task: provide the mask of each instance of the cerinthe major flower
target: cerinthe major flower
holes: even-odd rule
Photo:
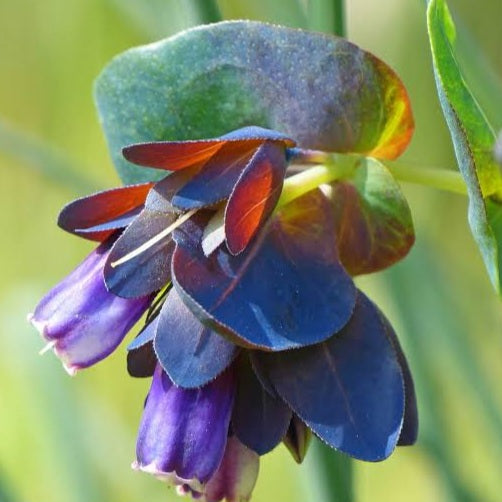
[[[250,126],[212,140],[136,144],[124,149],[124,157],[138,164],[174,172],[160,181],[110,190],[73,202],[63,209],[58,223],[71,233],[102,242],[88,259],[40,302],[31,320],[54,345],[55,350],[69,368],[85,368],[109,354],[148,307],[145,327],[129,347],[128,368],[131,375],[153,377],[139,431],[134,467],[176,484],[179,492],[212,502],[249,500],[257,475],[259,457],[284,442],[299,463],[306,453],[311,432],[333,447],[357,459],[376,461],[388,457],[397,445],[415,442],[417,423],[412,377],[394,331],[379,309],[355,285],[339,259],[332,205],[318,188],[276,209],[295,141],[277,132]],[[211,240],[215,216],[222,215],[224,240]]]

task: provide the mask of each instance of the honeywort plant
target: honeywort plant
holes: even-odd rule
[[[58,223],[65,230],[98,243],[97,248],[40,302],[29,318],[71,374],[105,359],[121,342],[129,330],[143,317],[141,332],[128,346],[127,368],[131,376],[152,378],[138,433],[135,467],[176,485],[178,492],[211,502],[249,500],[258,474],[259,458],[283,442],[298,463],[306,456],[312,433],[333,448],[359,460],[378,461],[387,458],[396,447],[415,443],[418,430],[417,406],[411,373],[395,332],[383,313],[354,283],[354,276],[380,271],[403,258],[415,242],[411,213],[396,179],[415,181],[470,195],[469,221],[494,285],[500,292],[502,175],[493,153],[495,136],[463,80],[453,53],[454,27],[443,0],[431,0],[428,9],[428,24],[439,95],[451,133],[463,180],[453,173],[392,165],[408,145],[414,128],[409,96],[397,75],[381,60],[342,38],[246,21],[220,23],[188,30],[170,39],[129,51],[115,58],[96,81],[96,101],[113,160],[125,185],[73,201],[61,211]]]

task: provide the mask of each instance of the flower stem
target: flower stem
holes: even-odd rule
[[[321,185],[352,177],[362,157],[354,155],[329,154],[325,156],[323,165],[318,165],[304,170],[286,179],[281,196],[278,203],[279,208]],[[386,165],[397,180],[431,187],[459,194],[466,195],[467,191],[466,185],[459,172],[446,169],[407,166],[394,162],[387,162]]]
[[[404,165],[400,163],[389,162],[385,164],[389,169],[395,178],[400,181],[423,185],[442,190],[464,195],[467,195],[467,187],[460,173],[451,169],[436,168],[416,167]]]
[[[196,18],[197,24],[205,24],[218,22],[222,20],[222,17],[216,0],[185,0],[187,8],[194,14],[194,18]]]
[[[356,169],[356,164],[350,156],[340,156],[335,162],[323,165],[316,165],[290,177],[285,180],[281,196],[276,207],[279,208],[323,184],[350,177]]]
[[[344,0],[309,0],[308,8],[309,24],[309,28],[312,30],[335,34],[342,37],[346,37],[345,24],[345,11]]]

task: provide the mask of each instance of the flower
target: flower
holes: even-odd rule
[[[175,386],[163,370],[161,366],[157,365],[146,401],[145,407],[138,435],[137,448],[137,460],[134,464],[135,468],[172,481],[178,485],[187,486],[196,491],[202,491],[202,487],[218,469],[224,454],[235,389],[235,378],[230,370],[202,388],[196,389],[185,389]]]
[[[106,240],[94,251],[72,272],[49,292],[40,302],[33,313],[27,317],[48,343],[47,349],[53,349],[57,356],[61,358],[66,369],[72,376],[79,370],[90,366],[108,356],[120,343],[129,330],[139,319],[150,305],[151,297],[144,297],[136,299],[123,299],[107,291],[103,277],[103,268],[115,238],[112,236]]]
[[[88,347],[102,358],[120,342],[126,332],[149,306],[144,329],[129,346],[128,369],[132,376],[153,377],[138,434],[136,468],[176,484],[178,492],[211,502],[248,500],[256,480],[259,458],[284,442],[297,462],[304,460],[312,433],[334,448],[361,460],[376,461],[389,457],[396,445],[413,444],[417,433],[417,416],[412,377],[395,333],[383,314],[355,285],[340,260],[332,205],[320,190],[314,190],[276,209],[289,159],[295,154],[295,142],[279,133],[250,126],[215,139],[179,142],[160,142],[132,145],[124,149],[125,158],[138,164],[174,172],[160,181],[105,191],[70,203],[61,213],[58,224],[72,233],[103,242],[96,251],[37,307],[33,319],[49,337],[58,332],[62,340],[77,338],[82,352]],[[89,333],[109,319],[110,343],[105,350]],[[88,297],[100,316],[90,316],[86,324],[71,322],[87,311]],[[50,299],[72,295],[70,313]],[[223,215],[224,235],[214,239],[213,225]],[[110,305],[124,306],[113,314]],[[66,319],[56,331],[60,314]],[[72,367],[85,365],[72,359]]]

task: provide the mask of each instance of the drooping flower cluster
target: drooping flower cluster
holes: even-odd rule
[[[329,445],[357,459],[376,461],[388,457],[397,445],[412,444],[416,439],[417,419],[414,389],[408,366],[393,329],[378,308],[356,286],[340,260],[333,206],[318,188],[276,209],[290,157],[295,147],[294,140],[276,132],[250,126],[212,140],[139,144],[124,148],[124,156],[133,163],[173,171],[159,182],[121,187],[76,200],[62,210],[58,224],[67,231],[102,243],[83,263],[41,301],[30,318],[71,373],[100,361],[112,352],[147,309],[145,326],[129,347],[128,370],[132,376],[153,377],[139,431],[134,467],[176,484],[178,491],[209,502],[249,500],[257,476],[259,458],[283,441],[298,462],[304,459],[312,432]]]

